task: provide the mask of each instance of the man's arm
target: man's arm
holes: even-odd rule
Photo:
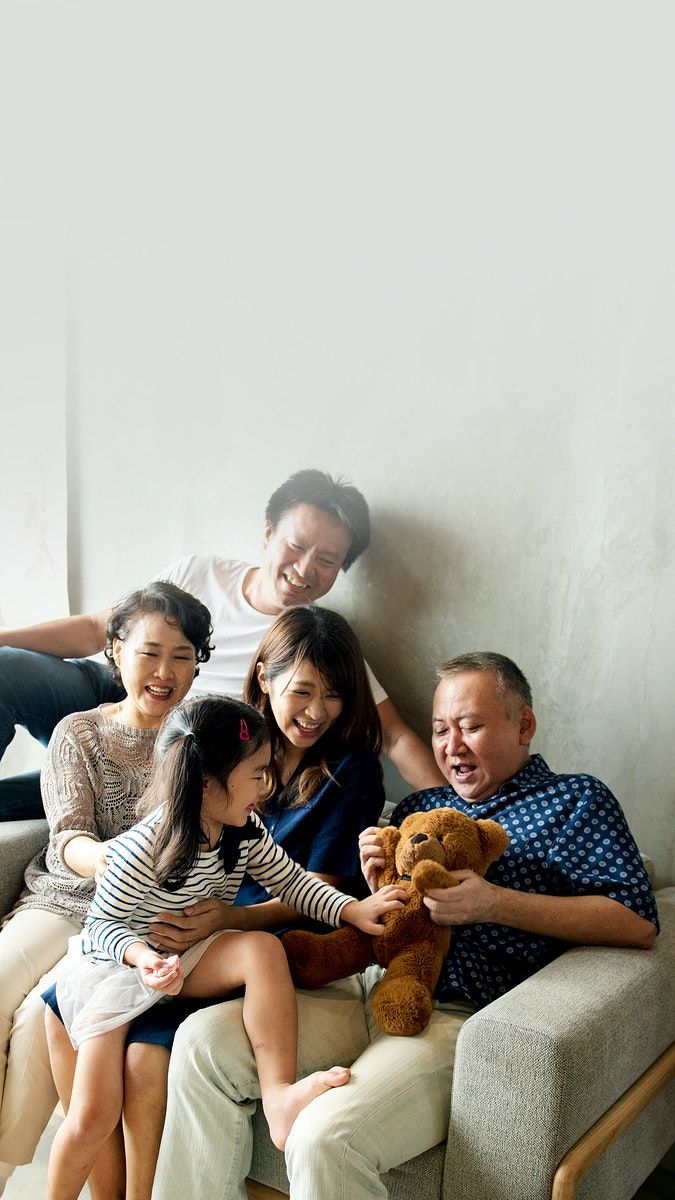
[[[456,887],[430,890],[424,901],[437,925],[448,925],[487,922],[503,925],[577,944],[619,946],[650,949],[658,932],[652,922],[640,916],[621,903],[603,896],[582,896],[564,897],[522,892],[496,885],[469,871],[451,872],[459,883]]]
[[[382,750],[392,761],[404,779],[414,791],[430,787],[441,786],[447,783],[437,767],[431,751],[403,720],[390,700],[385,698],[377,707],[382,730]]]
[[[44,653],[63,658],[87,657],[99,652],[104,648],[106,640],[106,626],[110,610],[103,610],[97,613],[72,616],[12,630],[0,630],[0,646],[22,649]]]

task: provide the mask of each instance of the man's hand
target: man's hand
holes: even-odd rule
[[[165,951],[179,954],[218,930],[228,928],[227,917],[230,907],[213,898],[185,907],[182,914],[165,912],[158,913],[154,922],[149,925],[149,935],[153,943]]]
[[[431,889],[424,898],[424,903],[429,910],[432,920],[438,925],[456,925],[486,922],[495,920],[500,888],[488,882],[482,877],[467,869],[449,872],[457,882],[457,886]]]
[[[380,829],[376,826],[366,828],[359,836],[359,849],[361,870],[372,893],[377,890],[379,872],[385,867],[385,862]]]

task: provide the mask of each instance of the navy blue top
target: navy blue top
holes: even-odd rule
[[[451,806],[475,819],[494,819],[507,830],[511,841],[505,852],[485,873],[491,883],[521,891],[564,896],[603,895],[624,905],[659,927],[652,887],[618,801],[604,784],[590,775],[555,775],[538,754],[518,773],[503,784],[493,796],[483,802],[466,802],[449,786],[419,791],[401,801],[392,814],[391,823],[398,826],[409,813]],[[479,1008],[503,994],[568,949],[567,942],[501,925],[482,923],[453,926],[451,944],[436,992],[439,1001],[463,997]]]
[[[277,844],[281,846],[293,860],[312,872],[345,877],[343,890],[361,896],[369,894],[359,868],[358,835],[368,826],[377,824],[385,802],[381,768],[377,755],[367,749],[348,753],[334,764],[329,764],[333,778],[325,781],[307,803],[299,807],[286,807],[274,796],[258,815]],[[270,899],[272,895],[246,874],[234,903],[238,906],[255,904]]]

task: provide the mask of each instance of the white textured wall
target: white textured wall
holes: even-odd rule
[[[425,734],[435,666],[447,656],[472,648],[495,648],[516,657],[532,681],[541,728],[537,743],[555,769],[594,771],[619,794],[641,846],[656,857],[661,876],[674,878],[673,780],[675,244],[673,12],[671,3],[461,4],[149,4],[68,4],[45,12],[36,64],[51,138],[61,139],[62,193],[68,221],[71,595],[74,607],[102,606],[181,553],[202,549],[255,557],[265,498],[290,471],[310,464],[350,475],[372,503],[374,546],[333,597],[354,620],[372,663],[406,717]],[[18,6],[13,36],[34,46],[35,30]]]

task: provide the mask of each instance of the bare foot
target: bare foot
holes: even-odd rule
[[[275,1146],[283,1151],[294,1122],[301,1111],[313,1100],[332,1088],[341,1086],[347,1083],[351,1074],[350,1069],[336,1066],[326,1071],[318,1071],[292,1084],[283,1084],[271,1090],[263,1100],[263,1107],[268,1124],[271,1138]]]

